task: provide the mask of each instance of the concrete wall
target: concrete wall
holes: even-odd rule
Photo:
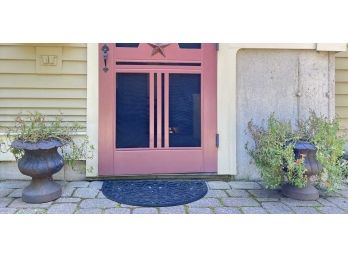
[[[237,174],[236,179],[259,179],[259,174],[251,160],[245,149],[245,144],[252,141],[247,132],[247,124],[252,118],[255,123],[260,125],[273,111],[278,118],[294,122],[299,118],[306,118],[311,109],[319,113],[330,117],[334,117],[335,108],[334,103],[334,80],[335,76],[334,64],[335,58],[333,53],[323,52],[319,52],[311,50],[265,50],[243,49],[238,52],[237,61]]]

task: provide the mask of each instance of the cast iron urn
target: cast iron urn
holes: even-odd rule
[[[18,162],[18,167],[21,173],[32,178],[30,185],[23,190],[22,195],[22,201],[29,203],[42,203],[52,201],[59,198],[61,196],[62,192],[61,186],[57,183],[53,181],[52,176],[54,174],[61,170],[64,165],[63,157],[57,151],[59,147],[64,146],[61,141],[54,139],[40,141],[36,143],[26,142],[19,140],[12,142],[12,147],[14,148],[23,150],[24,154]]]
[[[294,152],[296,160],[301,159],[301,156],[304,156],[304,166],[306,170],[305,174],[307,177],[307,185],[302,188],[297,187],[287,183],[282,186],[282,190],[283,194],[290,198],[301,200],[317,200],[319,197],[319,191],[312,185],[311,180],[312,176],[318,175],[322,168],[321,164],[320,164],[316,158],[316,154],[317,150],[314,145],[306,141],[297,141],[294,146]]]

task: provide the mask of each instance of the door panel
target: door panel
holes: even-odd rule
[[[169,77],[169,147],[201,147],[201,78],[200,74],[170,74]]]
[[[145,148],[149,147],[149,102],[149,74],[145,73],[116,73],[116,148]]]
[[[187,43],[183,44],[159,44],[125,43],[123,44],[108,44],[109,50],[106,60],[104,55],[100,57],[100,102],[99,113],[100,117],[99,130],[99,175],[131,175],[217,172],[217,151],[215,143],[216,127],[216,50],[214,44]],[[99,49],[104,49],[102,43]]]

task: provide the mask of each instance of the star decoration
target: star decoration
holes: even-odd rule
[[[154,43],[150,43],[147,45],[149,45],[153,48],[151,56],[153,56],[158,53],[159,53],[163,56],[166,57],[164,52],[164,48],[165,48],[171,44]]]

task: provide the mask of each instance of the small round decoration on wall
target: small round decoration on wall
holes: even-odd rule
[[[175,206],[190,203],[198,200],[205,196],[208,191],[207,185],[204,181],[194,180],[108,180],[103,182],[102,190],[103,194],[109,199],[124,204],[145,207],[162,207]]]

